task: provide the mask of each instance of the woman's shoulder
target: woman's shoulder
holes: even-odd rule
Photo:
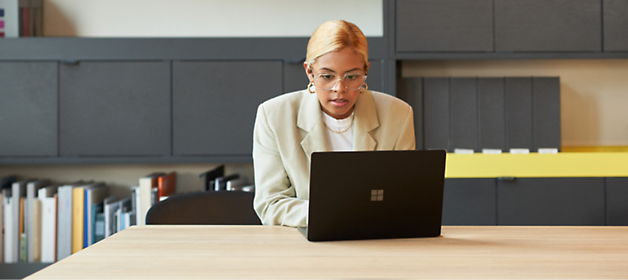
[[[279,95],[264,102],[260,105],[258,110],[263,111],[267,118],[271,119],[274,123],[277,120],[296,119],[295,117],[299,110],[303,101],[311,95],[305,90],[301,90],[299,91],[291,92]]]

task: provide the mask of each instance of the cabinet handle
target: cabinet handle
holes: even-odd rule
[[[78,60],[61,60],[61,63],[65,65],[78,65],[80,61]]]
[[[513,176],[508,176],[506,177],[497,177],[497,180],[502,181],[513,181],[517,178]]]
[[[290,64],[295,63],[303,63],[305,60],[305,58],[295,58],[291,59],[283,59],[284,63]]]

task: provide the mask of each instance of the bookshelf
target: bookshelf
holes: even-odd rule
[[[227,163],[227,167],[245,173],[253,180],[249,146],[255,107],[260,101],[281,93],[304,88],[307,83],[302,67],[307,41],[306,37],[186,38],[80,38],[43,37],[4,39],[0,43],[0,74],[8,73],[3,81],[18,81],[21,76],[37,75],[40,88],[21,95],[40,101],[18,100],[8,103],[40,113],[22,118],[10,125],[0,124],[0,130],[12,132],[0,137],[0,175],[18,174],[27,177],[44,177],[59,181],[70,181],[81,178],[112,182],[119,193],[126,194],[136,179],[153,171],[179,171],[189,190],[201,189],[197,174],[220,163]],[[579,13],[599,15],[600,22],[594,21],[594,36],[574,35],[573,40],[584,39],[594,48],[568,49],[559,47],[542,49],[508,49],[493,36],[468,37],[447,35],[437,30],[418,37],[409,34],[429,26],[438,26],[439,17],[409,17],[412,13],[424,8],[411,1],[383,1],[383,37],[369,37],[372,70],[369,74],[369,88],[396,95],[398,86],[397,79],[436,61],[475,61],[475,68],[484,61],[579,60],[625,60],[628,56],[627,36],[616,26],[625,26],[628,9],[619,1],[577,1],[573,3]],[[627,192],[612,177],[628,177],[620,167],[625,160],[624,152],[615,153],[540,155],[449,155],[447,177],[453,203],[477,210],[468,212],[483,218],[477,224],[498,224],[497,216],[498,208],[497,191],[510,181],[497,180],[512,177],[530,179],[560,177],[571,177],[569,181],[543,181],[551,185],[569,186],[583,182],[581,196],[599,196],[600,190],[617,192],[605,202],[596,202],[597,220],[610,218],[600,218],[599,203],[611,203],[610,209],[616,209]],[[232,77],[248,69],[272,77],[264,77],[269,85],[252,85],[228,78],[218,88],[223,89],[238,85],[231,93],[233,100],[246,102],[243,107],[223,108],[205,91],[207,85],[190,81],[179,84],[199,69],[213,77],[218,77],[216,68],[227,68]],[[463,13],[471,10],[471,19],[480,16],[492,18],[494,5],[516,5],[513,0],[448,1],[446,5],[436,1],[420,1],[436,10],[448,12],[464,27]],[[120,109],[117,96],[107,98],[103,92],[93,94],[100,102],[85,106],[80,98],[83,90],[98,84],[114,82],[124,88],[133,87],[139,101],[126,109]],[[116,117],[93,117],[99,126],[83,126],[82,118],[99,109],[99,104],[107,104]],[[528,13],[547,8],[553,20],[559,20],[566,1],[554,7],[546,7],[539,1],[533,1],[532,7],[521,10]],[[120,119],[137,119],[143,115],[160,116],[152,125],[120,126]],[[468,46],[468,41],[449,41],[439,46],[425,43],[461,37],[484,47],[477,49],[441,49],[450,46]],[[200,121],[185,115],[185,109],[199,99],[210,107],[203,107],[195,114],[206,118]],[[124,80],[137,67],[147,75],[142,83]],[[227,136],[214,145],[229,144],[229,149],[208,149],[207,145],[217,135]],[[110,127],[109,135],[132,135],[107,141],[99,131]],[[560,187],[550,192],[555,201],[570,190]],[[459,212],[444,212],[450,223],[467,223],[471,220],[452,220]],[[21,141],[18,132],[30,126],[29,141]],[[551,168],[538,169],[548,163],[569,166],[559,171]],[[487,24],[476,28],[492,34],[497,25]],[[580,169],[590,162],[604,162],[591,169]],[[32,65],[41,65],[39,75],[29,70]],[[462,11],[455,8],[463,2],[471,8]],[[102,70],[102,75],[90,76],[85,73]],[[133,169],[133,174],[118,175],[126,169]],[[7,105],[0,105],[0,111],[13,110]],[[146,138],[160,138],[145,146]],[[535,194],[542,196],[546,191],[540,187]],[[9,73],[23,66],[22,73]],[[547,36],[564,30],[549,30]],[[400,42],[400,38],[411,38],[409,42]],[[458,34],[471,34],[464,30],[458,30]],[[13,98],[5,91],[0,96]],[[258,88],[268,89],[258,95]],[[83,84],[72,83],[80,78]],[[76,133],[87,129],[87,134]]]

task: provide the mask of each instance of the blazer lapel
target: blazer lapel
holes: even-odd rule
[[[354,123],[354,151],[364,151],[375,150],[377,146],[377,142],[370,133],[373,130],[380,126],[373,98],[370,91],[365,91],[360,96],[355,104]]]
[[[311,160],[311,154],[314,152],[323,151],[327,151],[324,127],[319,101],[315,94],[310,94],[304,93],[306,96],[302,99],[299,110],[297,122],[297,126],[308,133],[301,142],[301,145],[308,158],[309,163]]]

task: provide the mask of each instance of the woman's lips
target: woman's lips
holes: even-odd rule
[[[339,107],[341,107],[347,104],[348,102],[348,100],[344,99],[332,99],[331,101],[332,105]]]

